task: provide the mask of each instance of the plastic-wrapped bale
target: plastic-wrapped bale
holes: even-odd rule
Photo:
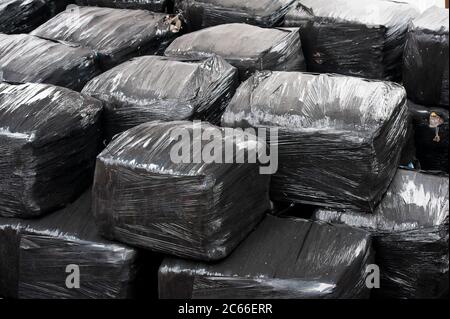
[[[288,11],[290,6],[294,4],[295,0],[252,0],[248,1],[232,0],[177,0],[175,3],[175,10],[182,12],[187,21],[188,25],[191,30],[197,30],[222,24],[233,23],[245,23],[265,27],[276,27],[282,24],[284,16]]]
[[[323,74],[319,75],[294,72],[258,72],[240,87],[225,111],[222,121],[223,126],[278,129],[278,140],[272,141],[278,149],[279,163],[277,173],[273,176],[271,190],[273,200],[299,203],[330,207],[352,208],[373,211],[391,182],[400,161],[400,155],[408,135],[409,121],[405,89],[396,83],[361,79],[354,77]]]
[[[324,73],[336,73],[374,79],[400,80],[402,72],[402,60],[408,26],[409,22],[419,15],[419,11],[409,4],[391,1],[367,0],[363,2],[359,0],[300,0],[286,16],[285,26],[291,26],[301,27],[301,37],[308,71]]]
[[[134,291],[133,282],[136,275],[136,267],[140,257],[134,249],[102,239],[98,234],[90,209],[90,193],[85,193],[76,202],[62,210],[41,218],[26,221],[12,218],[0,218],[0,296],[9,298],[32,299],[95,299],[126,298],[131,297]],[[79,273],[79,288],[72,288],[78,282],[73,278]]]
[[[133,10],[91,7],[69,6],[66,10],[39,27],[31,33],[42,38],[73,43],[92,49],[98,53],[102,67],[106,70],[133,57],[141,55],[163,53],[168,44],[177,36],[181,27],[176,25],[181,20],[176,16],[168,16],[162,13],[154,13],[144,10]]]
[[[300,34],[297,29],[267,29],[245,24],[228,24],[208,28],[195,32],[187,34],[178,38],[169,46],[165,52],[165,56],[189,59],[202,59],[215,55],[219,55],[225,59],[231,64],[239,69],[241,79],[246,79],[257,70],[278,70],[301,71],[305,70],[304,59],[301,50]]]
[[[226,257],[248,234],[270,209],[269,188],[270,175],[260,175],[259,164],[222,164],[205,160],[204,154],[208,151],[208,144],[199,141],[198,136],[214,136],[215,142],[233,146],[237,155],[243,144],[236,142],[243,137],[242,131],[235,130],[237,139],[229,139],[224,133],[224,129],[205,123],[183,122],[149,122],[131,129],[116,137],[98,157],[93,190],[93,210],[101,232],[106,238],[113,239],[138,247],[183,257],[204,260],[217,260]],[[180,145],[185,152],[191,152],[190,161],[184,154],[181,162],[172,154],[178,154]],[[247,143],[249,149],[266,146],[261,143]],[[180,141],[179,134],[184,137]],[[235,157],[233,162],[238,163]]]
[[[27,33],[31,31],[46,21],[59,12],[64,9],[65,5],[71,0],[0,0],[0,33],[10,34]]]
[[[0,82],[0,150],[2,155],[0,159],[0,216],[25,218],[37,216],[57,209],[75,199],[88,187],[92,180],[96,156],[99,151],[99,135],[102,106],[100,101],[67,89],[43,84],[34,84],[12,85]]]
[[[88,49],[67,45],[62,43],[45,40],[38,37],[24,34],[16,35],[10,35],[0,34],[0,81],[16,82],[21,83],[29,82],[40,83],[46,83],[66,87],[75,90],[81,90],[88,81],[100,72],[95,52]]]
[[[410,113],[413,119],[416,153],[417,159],[419,160],[421,169],[425,170],[449,172],[448,160],[449,140],[449,111],[441,108],[430,108],[415,104],[409,101],[408,103]]]
[[[173,12],[173,7],[174,5],[173,0],[75,0],[74,2],[79,5],[84,6],[92,6],[107,7],[123,9],[138,9],[147,10],[155,12]]]
[[[448,176],[433,175],[415,171],[399,170],[386,196],[374,214],[364,214],[347,211],[320,210],[316,212],[315,219],[340,224],[344,224],[363,229],[373,234],[377,263],[380,267],[381,277],[381,288],[376,292],[380,297],[401,298],[432,298],[443,297],[448,291],[449,280],[448,276],[449,266],[449,183]]]
[[[449,10],[444,8],[432,7],[411,23],[409,28],[404,56],[403,79],[406,90],[410,99],[417,103],[429,106],[443,106],[448,108],[449,104]]]
[[[370,291],[366,285],[367,267],[373,260],[370,235],[365,232],[345,226],[335,226],[299,219],[284,219],[271,216],[266,218],[250,236],[225,260],[215,264],[211,264],[167,258],[159,269],[159,294],[162,299],[276,299],[368,298]]]
[[[97,98],[105,102],[104,120],[105,131],[108,139],[117,134],[137,125],[156,120],[168,121],[183,120],[203,120],[218,124],[226,106],[233,95],[238,85],[237,70],[221,58],[216,56],[202,62],[188,61],[183,61],[157,56],[145,56],[124,63],[104,73],[90,81],[85,87],[82,92]]]

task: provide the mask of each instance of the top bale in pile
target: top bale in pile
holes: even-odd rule
[[[314,219],[339,224],[344,224],[369,231],[374,237],[377,262],[381,270],[381,288],[375,292],[382,297],[395,298],[435,298],[444,297],[449,287],[449,242],[449,182],[448,175],[435,175],[412,171],[399,170],[385,197],[374,214],[362,214],[350,211],[320,210],[315,213]]]
[[[84,6],[94,6],[115,8],[124,9],[138,9],[147,10],[155,12],[169,12],[169,13],[173,11],[173,0],[76,0],[74,1],[77,5]]]
[[[177,0],[175,3],[175,10],[181,11],[186,19],[189,27],[194,30],[198,30],[204,28],[218,25],[232,23],[245,23],[265,27],[273,27],[280,26],[285,15],[295,0],[249,0],[245,1],[239,0]]]
[[[225,111],[222,122],[225,127],[263,127],[271,129],[278,129],[278,140],[271,142],[278,147],[279,159],[279,169],[272,179],[271,193],[274,200],[323,206],[361,209],[365,211],[373,211],[394,177],[399,162],[402,149],[408,136],[409,121],[405,89],[396,83],[325,74],[320,75],[294,72],[259,72],[252,77],[239,88]]]
[[[416,103],[428,106],[438,106],[449,107],[449,10],[436,7],[432,7],[411,23],[409,28],[404,57],[403,79],[409,98]]]
[[[402,72],[402,59],[408,25],[411,20],[419,15],[418,11],[408,4],[399,2],[372,0],[365,1],[355,0],[300,0],[286,16],[285,26],[294,27],[301,27],[302,42],[308,70],[312,72],[327,73],[336,73],[367,78],[400,81]]]
[[[31,34],[42,38],[73,43],[93,50],[98,53],[103,69],[108,69],[133,57],[146,54],[162,53],[168,44],[177,36],[180,29],[176,24],[177,16],[171,17],[161,13],[154,13],[144,10],[133,10],[90,7],[69,6],[66,10],[33,31]]]
[[[67,89],[44,84],[34,84],[12,85],[0,82],[0,161],[0,216],[25,218],[34,217],[54,210],[69,203],[88,187],[92,178],[95,159],[99,149],[99,123],[102,106],[100,101]]]
[[[178,38],[169,46],[165,52],[165,56],[187,59],[204,59],[213,55],[218,55],[224,58],[228,62],[239,69],[241,79],[244,80],[257,70],[280,70],[301,71],[305,69],[303,56],[301,49],[300,35],[297,29],[267,29],[245,24],[227,24],[209,28],[188,34]]]

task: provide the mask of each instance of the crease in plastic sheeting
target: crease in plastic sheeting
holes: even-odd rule
[[[179,31],[172,28],[168,16],[162,13],[155,13],[144,10],[115,9],[99,7],[87,7],[69,6],[66,10],[34,30],[31,34],[46,39],[65,41],[78,44],[98,52],[103,69],[106,70],[134,57],[146,54],[155,54],[163,51],[168,44],[176,37]]]
[[[224,58],[228,62],[239,69],[241,80],[246,80],[255,70],[283,70],[288,69],[294,71],[298,71],[305,70],[304,59],[301,50],[301,46],[300,35],[297,29],[266,29],[246,24],[240,24],[236,23],[212,27],[184,35],[174,40],[170,46],[165,50],[165,55],[169,57],[192,59],[204,59],[213,55],[218,55]]]

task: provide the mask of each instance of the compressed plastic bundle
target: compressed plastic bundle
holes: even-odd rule
[[[0,296],[10,298],[33,299],[93,299],[126,298],[131,296],[134,291],[133,282],[136,275],[138,256],[134,249],[102,239],[98,234],[90,209],[90,194],[86,193],[73,204],[62,210],[39,219],[35,219],[26,221],[17,219],[5,218],[0,218]],[[79,287],[76,286],[77,282],[76,274],[79,274]]]
[[[406,90],[410,99],[417,103],[429,106],[443,106],[448,108],[449,104],[449,10],[444,8],[432,7],[426,11],[418,18],[410,24],[404,55],[403,79]]]
[[[56,209],[69,203],[88,187],[92,179],[95,160],[99,150],[100,115],[102,110],[101,102],[64,88],[43,84],[34,84],[12,85],[0,82],[0,157],[0,216],[25,218],[38,216]]]
[[[138,9],[147,10],[155,12],[173,12],[173,0],[75,0],[75,3],[82,6],[92,6],[107,7],[125,9]]]
[[[159,294],[162,299],[276,299],[367,298],[371,292],[366,286],[366,277],[367,267],[373,260],[370,237],[368,233],[347,227],[335,226],[299,219],[284,219],[271,216],[266,218],[250,236],[225,260],[214,264],[180,260],[169,258],[164,261],[159,270]]]
[[[368,0],[301,0],[286,14],[285,26],[294,27],[301,27],[301,38],[308,71],[324,73],[336,73],[374,79],[400,80],[402,72],[402,59],[408,25],[411,20],[420,14],[411,4],[392,1]]]
[[[131,129],[115,138],[98,157],[93,190],[93,210],[101,232],[107,238],[117,240],[134,246],[183,257],[205,260],[217,260],[226,257],[247,235],[262,218],[271,205],[268,195],[270,176],[260,174],[259,164],[246,163],[238,164],[237,155],[243,144],[237,142],[245,134],[236,130],[236,139],[224,136],[224,130],[207,123],[179,122],[149,122]],[[209,147],[197,137],[214,136],[214,142],[230,144],[235,150],[233,164],[205,161],[204,157]],[[180,145],[190,158],[184,157],[182,161],[173,157],[179,152]],[[262,147],[261,143],[249,143],[248,151]],[[179,139],[178,134],[184,138]]]
[[[56,42],[46,40],[33,36],[24,34],[16,35],[8,35],[0,34],[0,81],[45,83],[66,87],[75,90],[81,90],[84,85],[93,77],[100,72],[97,62],[95,53],[91,50]]]
[[[305,69],[303,56],[301,49],[300,35],[297,29],[266,29],[255,26],[244,24],[226,24],[187,34],[178,38],[169,46],[165,52],[165,56],[189,59],[203,59],[215,55],[221,56],[231,64],[239,69],[241,79],[246,79],[257,70],[282,70],[301,71]]]
[[[124,63],[104,73],[90,81],[85,87],[82,92],[97,98],[105,102],[104,118],[106,135],[109,137],[143,123],[155,120],[162,120],[167,121],[196,119],[219,123],[224,110],[233,95],[238,84],[237,70],[221,58],[216,56],[202,62],[196,61],[183,61],[157,56],[145,56]]]
[[[181,11],[186,19],[190,29],[196,30],[217,25],[231,23],[245,23],[265,27],[275,27],[281,25],[285,14],[288,12],[289,8],[296,0],[251,0],[247,1],[231,0],[177,0],[175,3],[175,9]]]
[[[449,172],[448,160],[449,140],[449,111],[441,108],[430,108],[418,105],[411,102],[408,102],[410,114],[412,115],[415,134],[414,138],[415,142],[417,160],[419,160],[421,169],[426,170]]]
[[[180,21],[177,16],[172,17],[161,13],[154,13],[144,10],[133,10],[90,7],[69,6],[66,10],[33,31],[31,34],[56,41],[64,41],[77,44],[92,49],[98,53],[102,67],[106,70],[133,57],[146,54],[162,53],[167,46],[180,31],[181,25],[175,25]]]
[[[330,210],[320,210],[316,212],[315,219],[328,222],[348,225],[366,230],[373,234],[377,261],[381,275],[381,286],[376,291],[378,296],[393,298],[433,298],[442,297],[448,294],[449,276],[449,181],[448,176],[433,175],[415,171],[399,170],[386,196],[374,214],[362,214],[348,211],[342,212]]]
[[[0,0],[0,33],[10,34],[17,33],[26,33],[31,31],[49,19],[60,11],[64,9],[65,5],[71,0]]]
[[[273,176],[271,190],[273,200],[308,204],[329,207],[351,208],[373,211],[391,182],[400,161],[400,155],[408,135],[409,121],[405,89],[399,85],[391,82],[376,81],[336,75],[300,73],[296,72],[258,72],[240,87],[227,108],[222,119],[223,126],[278,129],[278,140],[269,142],[278,148],[279,167],[277,173]]]

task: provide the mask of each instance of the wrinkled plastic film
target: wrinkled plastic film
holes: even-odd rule
[[[154,12],[173,12],[173,0],[75,0],[75,4],[82,6],[89,6],[108,7],[122,9],[137,9],[148,10]]]

